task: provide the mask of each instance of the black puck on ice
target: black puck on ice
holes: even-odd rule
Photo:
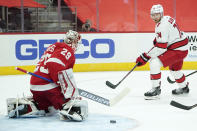
[[[116,120],[110,120],[110,123],[116,123]]]

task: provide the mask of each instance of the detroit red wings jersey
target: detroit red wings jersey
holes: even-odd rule
[[[155,48],[152,49],[149,53],[150,56],[152,57],[156,57],[162,54],[167,50],[169,49],[172,50],[179,50],[183,51],[188,50],[188,44],[187,46],[188,40],[184,32],[180,31],[178,25],[174,19],[169,16],[163,16],[163,17],[160,22],[156,24],[155,29],[155,38],[154,43]]]
[[[34,72],[36,74],[46,78],[54,81],[54,83],[49,83],[49,82],[33,76],[31,77],[30,84],[31,85],[30,89],[36,91],[43,91],[52,89],[60,85],[57,83],[58,79],[58,72],[64,70],[71,68],[73,68],[73,67],[75,63],[75,58],[74,53],[71,47],[64,43],[61,43],[57,42],[57,43],[50,45],[46,50],[39,61]]]

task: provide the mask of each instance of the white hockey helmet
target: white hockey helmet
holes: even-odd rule
[[[150,12],[151,15],[157,13],[161,13],[163,17],[164,12],[163,7],[161,4],[156,4],[158,5],[153,5]]]
[[[74,51],[76,51],[79,45],[80,43],[81,45],[81,36],[78,32],[71,30],[69,30],[65,35],[64,42],[70,46]]]

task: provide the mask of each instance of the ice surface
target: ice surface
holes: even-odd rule
[[[29,118],[27,118],[10,119],[6,117],[1,115],[0,118],[0,131],[46,131],[95,131],[119,131],[131,129],[137,126],[137,121],[132,119],[126,118],[120,116],[116,116],[99,114],[93,114],[91,112],[87,120],[83,122],[79,122],[61,121],[59,119],[58,114],[54,116],[50,117]],[[116,123],[112,124],[111,122],[110,124],[110,120],[116,120]]]
[[[178,87],[176,84],[170,84],[166,81],[166,77],[169,75],[169,71],[162,71],[162,87],[161,98],[158,100],[144,100],[143,94],[151,88],[151,84],[149,80],[149,71],[135,71],[130,74],[115,90],[110,88],[105,85],[106,79],[114,84],[118,83],[129,71],[123,71],[119,72],[94,72],[74,73],[77,84],[80,88],[109,99],[112,98],[125,87],[129,87],[132,91],[125,97],[116,105],[112,107],[108,107],[92,101],[88,100],[89,106],[89,111],[90,115],[87,121],[79,123],[69,122],[65,122],[59,121],[57,116],[45,118],[17,119],[9,119],[5,117],[7,109],[6,108],[6,98],[22,97],[24,95],[30,95],[29,88],[29,75],[20,75],[4,76],[0,76],[0,131],[35,131],[36,127],[36,131],[46,130],[46,131],[54,129],[57,131],[65,130],[70,131],[81,130],[87,131],[91,130],[96,131],[96,130],[103,131],[117,130],[118,131],[128,131],[130,130],[139,131],[197,131],[196,121],[197,123],[197,108],[194,108],[188,111],[179,109],[174,107],[169,104],[172,99],[186,105],[192,105],[197,103],[197,73],[192,75],[188,77],[190,91],[189,95],[181,96],[172,96],[170,91]],[[116,119],[118,123],[114,124],[110,124],[110,119]],[[194,70],[189,70],[188,71],[184,71],[186,75]],[[29,128],[32,127],[32,130]]]

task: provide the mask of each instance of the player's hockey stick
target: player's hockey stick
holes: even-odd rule
[[[176,81],[171,80],[168,75],[167,80],[170,84],[172,84],[176,82]],[[197,70],[193,72],[192,72],[189,74],[184,77],[187,77],[197,72]]]
[[[102,97],[89,92],[82,89],[79,89],[78,87],[79,95],[86,98],[87,98],[91,100],[107,106],[112,106],[119,102],[121,99],[129,93],[130,89],[128,88],[123,89],[119,94],[112,99],[110,99],[112,100],[108,99]],[[23,69],[16,67],[16,70],[23,72],[27,74],[29,74],[39,78],[47,81],[53,83],[53,81],[44,77],[38,75],[31,72],[29,72]]]
[[[123,77],[116,85],[115,83],[115,85],[110,82],[111,81],[106,81],[106,85],[111,88],[114,89],[128,76],[137,66],[137,64]]]
[[[188,110],[193,109],[191,108],[197,107],[197,104],[191,105],[193,106],[188,106],[184,105],[172,100],[170,104],[171,105],[181,109]]]
[[[128,76],[138,65],[140,63],[137,63],[124,77],[115,85],[110,82],[111,81],[106,81],[106,85],[111,88],[114,89]],[[147,54],[149,54],[152,49],[154,49],[154,45],[148,52]]]

